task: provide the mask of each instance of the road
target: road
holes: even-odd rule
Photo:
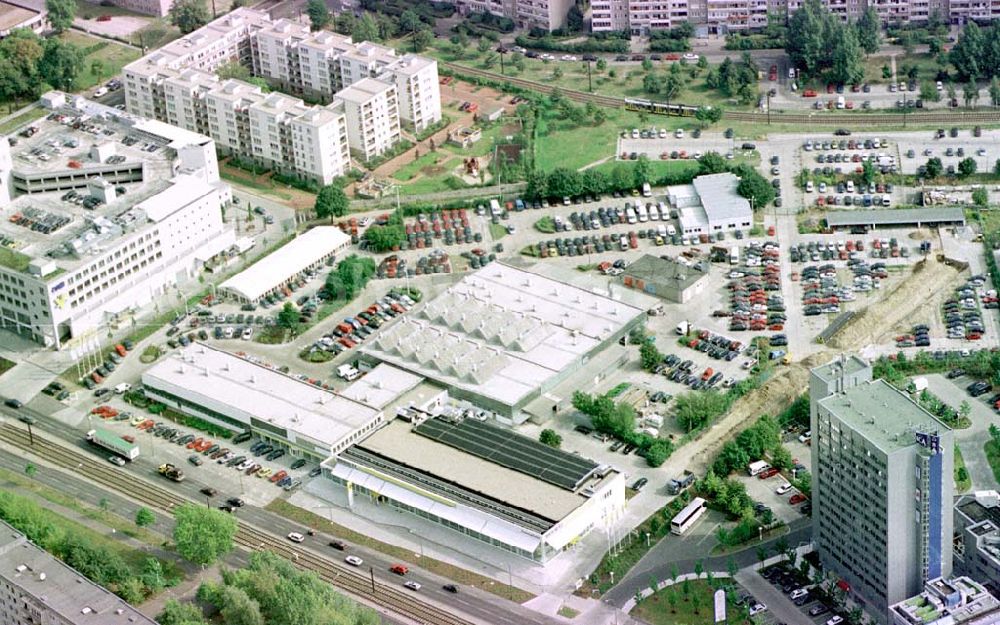
[[[623,606],[640,591],[649,587],[651,578],[661,581],[671,579],[674,567],[681,574],[694,572],[696,563],[700,561],[706,571],[727,571],[730,559],[734,560],[739,568],[751,566],[758,562],[756,545],[732,554],[705,558],[694,558],[672,559],[671,555],[674,536],[668,536],[663,539],[641,562],[630,571],[628,576],[603,596],[605,602],[617,607]],[[764,542],[763,546],[769,555],[773,555],[773,545],[783,539],[791,548],[811,540],[811,519],[805,518],[791,522],[789,533]],[[648,567],[641,566],[644,560],[655,564]]]
[[[483,591],[463,586],[458,595],[452,595],[441,588],[450,580],[421,570],[413,564],[406,580],[419,581],[423,585],[418,598],[410,603],[425,605],[424,611],[452,615],[457,618],[427,620],[422,622],[522,623],[526,624],[549,625],[560,621]],[[322,564],[324,572],[336,571],[332,576],[357,577],[357,571],[341,564],[341,555],[326,545],[336,537],[319,532],[299,546],[278,543],[264,544],[264,538],[279,540],[293,530],[305,534],[308,528],[262,509],[246,506],[238,511],[239,520],[254,529],[249,535],[261,538],[260,546],[285,552],[301,566],[313,569],[313,562]],[[95,481],[102,480],[98,474],[112,467],[103,460],[104,454],[87,445],[79,436],[67,442],[65,427],[57,427],[43,414],[28,407],[15,411],[3,406],[0,413],[19,429],[23,426],[10,417],[30,416],[38,420],[33,429],[36,444],[47,457],[53,456],[46,443],[54,443],[63,447],[59,452],[71,452],[79,461],[77,468],[80,475],[91,475]],[[155,477],[155,466],[149,459],[141,458],[127,466],[113,471],[131,476],[136,484],[148,483],[153,489],[170,491],[184,499],[200,503],[207,499],[198,490],[207,485],[191,478],[178,484]],[[396,561],[376,551],[351,544],[349,552],[362,558],[376,580],[380,594],[388,587],[402,588],[401,579],[387,571]],[[103,486],[83,482],[84,497],[90,501],[105,495]],[[174,504],[165,498],[158,503],[142,502],[149,506],[158,506],[161,512]],[[353,595],[367,604],[372,605],[370,598]],[[8,451],[11,447],[8,441],[1,444]],[[119,496],[133,496],[128,492],[120,492]],[[23,455],[24,451],[14,451],[15,455]],[[220,492],[220,499],[228,495]],[[39,458],[40,463],[48,458]]]

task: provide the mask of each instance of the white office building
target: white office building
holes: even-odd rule
[[[695,177],[692,184],[667,187],[667,195],[670,205],[678,211],[681,234],[688,235],[708,234],[713,236],[718,232],[731,232],[737,230],[749,230],[753,223],[753,212],[749,201],[737,193],[739,178],[729,172]]]
[[[4,180],[6,209],[0,232],[5,245],[0,256],[0,326],[57,349],[85,340],[99,329],[127,322],[140,308],[157,301],[178,302],[180,285],[195,278],[206,262],[227,251],[235,241],[234,233],[223,224],[221,207],[231,201],[230,187],[220,181],[214,142],[210,138],[157,121],[124,117],[114,108],[53,92],[42,98],[58,117],[31,123],[36,132],[13,147],[0,141],[0,175]]]

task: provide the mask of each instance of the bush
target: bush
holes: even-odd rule
[[[547,33],[543,36],[536,38],[519,34],[515,39],[515,43],[519,46],[554,52],[577,53],[605,52],[610,53],[629,53],[629,43],[621,39],[611,39],[589,38],[582,42],[574,43],[562,43]]]

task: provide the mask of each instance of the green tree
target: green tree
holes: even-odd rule
[[[71,27],[75,18],[77,7],[76,0],[46,0],[45,4],[48,15],[48,19],[53,29],[57,33],[61,33]]]
[[[596,63],[596,70],[601,73],[607,69],[607,61],[603,58],[599,58]]]
[[[311,30],[315,31],[319,31],[323,29],[330,23],[331,15],[329,10],[324,0],[308,0],[306,11],[310,21]]]
[[[259,603],[248,595],[246,591],[239,587],[227,585],[221,588],[217,596],[216,605],[220,612],[223,621],[227,625],[264,625],[265,622],[261,613]]]
[[[403,241],[406,237],[404,227],[400,224],[392,224],[383,226],[374,225],[369,227],[364,234],[364,238],[371,249],[377,252],[382,252],[394,249],[401,245]]]
[[[637,188],[641,188],[645,184],[651,182],[652,178],[652,167],[647,155],[643,154],[638,157],[633,171],[634,175],[634,186]]]
[[[380,41],[378,25],[370,12],[364,12],[359,20],[358,19],[351,33],[352,39],[357,42],[363,42],[365,41],[374,42]],[[464,51],[464,44],[461,49]]]
[[[783,446],[779,444],[771,450],[771,464],[779,469],[786,470],[791,468],[793,464],[793,459],[790,452]]]
[[[577,4],[573,4],[567,13],[565,28],[571,32],[582,32],[584,25],[584,15],[580,8]]]
[[[163,589],[167,584],[161,562],[156,557],[147,557],[144,562],[139,577],[144,587],[148,589],[150,593],[154,594]]]
[[[992,106],[1000,106],[1000,80],[995,75],[991,80],[988,90]]]
[[[640,362],[643,369],[647,371],[651,371],[655,367],[661,363],[663,359],[662,353],[658,350],[653,341],[644,341],[640,347]]]
[[[149,509],[145,507],[141,507],[136,513],[135,518],[135,524],[139,527],[146,527],[153,524],[156,520],[153,512]]]
[[[539,442],[545,445],[555,448],[560,448],[562,441],[562,437],[555,431],[551,429],[543,429],[539,436]]]
[[[826,63],[829,53],[827,31],[832,25],[833,18],[819,0],[806,0],[789,20],[786,39],[786,51],[793,66],[801,70],[808,76],[817,76]]]
[[[90,69],[91,73],[99,80],[102,80],[104,75],[105,67],[103,60],[99,59],[93,59],[91,62]]]
[[[974,21],[970,20],[964,27],[955,44],[949,53],[949,60],[955,68],[960,80],[974,80],[987,74],[984,70],[988,63],[986,35]]]
[[[188,34],[200,28],[209,22],[209,13],[204,3],[200,0],[174,0],[170,8],[168,13],[171,24],[178,27],[182,34]]]
[[[44,78],[38,73],[39,63],[44,53],[41,41],[35,33],[27,29],[16,29],[0,41],[0,99],[14,100],[22,98],[35,98],[40,92]]]
[[[652,94],[658,93],[661,85],[661,82],[654,73],[647,73],[643,78],[642,85],[645,92]]]
[[[427,28],[420,28],[411,34],[411,41],[412,49],[417,53],[424,51],[430,46],[433,39],[433,34],[431,30]]]
[[[315,200],[314,209],[318,218],[322,219],[329,216],[332,222],[334,217],[342,217],[346,215],[349,209],[350,202],[342,187],[331,184],[321,188]]]
[[[681,91],[683,87],[683,80],[674,74],[667,74],[660,85],[659,91],[666,103],[670,103]]]
[[[913,35],[908,31],[903,31],[897,39],[897,44],[903,49],[905,57],[913,54],[915,45]]]
[[[930,81],[923,81],[920,85],[920,89],[919,93],[921,99],[927,102],[938,102],[941,98],[941,92],[937,90],[936,85]]]
[[[25,465],[24,470],[25,474],[29,477],[34,477],[37,473],[37,466],[33,463],[30,462]]]
[[[833,52],[832,65],[829,76],[836,82],[846,84],[860,84],[864,78],[864,57],[862,49],[858,41],[858,36],[855,29],[842,26],[838,28],[840,35],[836,41],[836,46]]]
[[[712,151],[706,153],[698,159],[699,169],[699,174],[711,174],[722,173],[728,171],[728,164],[722,156],[716,152]]]
[[[940,158],[936,157],[931,157],[925,165],[927,177],[932,178],[938,177],[944,172],[943,164]]]
[[[560,80],[563,76],[563,71],[561,67],[557,66],[552,70],[552,77],[554,81]]]
[[[210,565],[233,549],[233,540],[238,526],[234,517],[221,511],[190,503],[173,508],[175,521],[173,537],[178,554],[187,560],[203,566]],[[279,316],[279,323],[285,310]]]
[[[873,6],[869,6],[863,13],[856,25],[857,37],[862,50],[869,55],[878,51],[880,43],[881,20],[880,20],[876,10]]]
[[[175,599],[168,599],[165,603],[162,612],[155,618],[160,625],[205,625],[205,621],[201,610],[193,604],[179,602]]]
[[[653,67],[652,61],[647,58],[643,58],[641,65],[642,70],[647,73],[651,71]]]
[[[280,327],[294,331],[298,327],[299,319],[299,313],[292,302],[286,302],[278,314],[276,324]]]
[[[700,122],[703,127],[707,127],[720,121],[723,115],[723,111],[720,107],[706,106],[699,106],[695,112],[695,118]]]
[[[49,37],[42,46],[43,50],[41,59],[38,63],[38,73],[45,77],[45,82],[54,87],[66,91],[71,91],[76,88],[76,78],[83,66],[83,55],[79,48],[56,37]]]
[[[957,171],[958,177],[964,178],[968,177],[976,173],[977,169],[977,163],[975,159],[971,157],[967,157],[958,162]]]
[[[253,77],[249,69],[239,62],[234,60],[223,64],[218,67],[215,72],[218,78],[222,80],[233,79],[244,81],[248,81]]]
[[[759,210],[764,208],[768,204],[773,201],[775,197],[775,193],[774,189],[769,182],[754,169],[750,167],[740,166],[734,171],[740,178],[737,188],[737,193],[741,196],[751,201],[751,205],[754,210]]]
[[[973,190],[972,195],[972,200],[975,205],[982,208],[987,207],[989,200],[988,193],[985,188],[980,187]],[[967,403],[963,401],[963,405]]]
[[[419,16],[413,9],[406,9],[399,15],[399,28],[401,32],[411,33],[421,28],[424,25]],[[479,42],[480,48],[483,41],[486,41],[486,46],[489,50],[489,41],[481,38]],[[481,48],[479,52],[485,52]]]
[[[678,594],[672,586],[667,592],[666,598],[669,605],[672,613],[676,613],[679,600]]]
[[[978,102],[979,96],[979,89],[974,80],[971,80],[963,86],[963,99],[967,108]]]

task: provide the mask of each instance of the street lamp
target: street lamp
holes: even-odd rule
[[[29,416],[22,416],[18,418],[27,425],[28,432],[29,436],[29,444],[33,447],[33,440],[32,425],[36,423],[36,421],[33,417]]]
[[[501,74],[505,76],[504,59],[504,55],[509,51],[501,44],[496,50],[500,57],[501,70]]]

